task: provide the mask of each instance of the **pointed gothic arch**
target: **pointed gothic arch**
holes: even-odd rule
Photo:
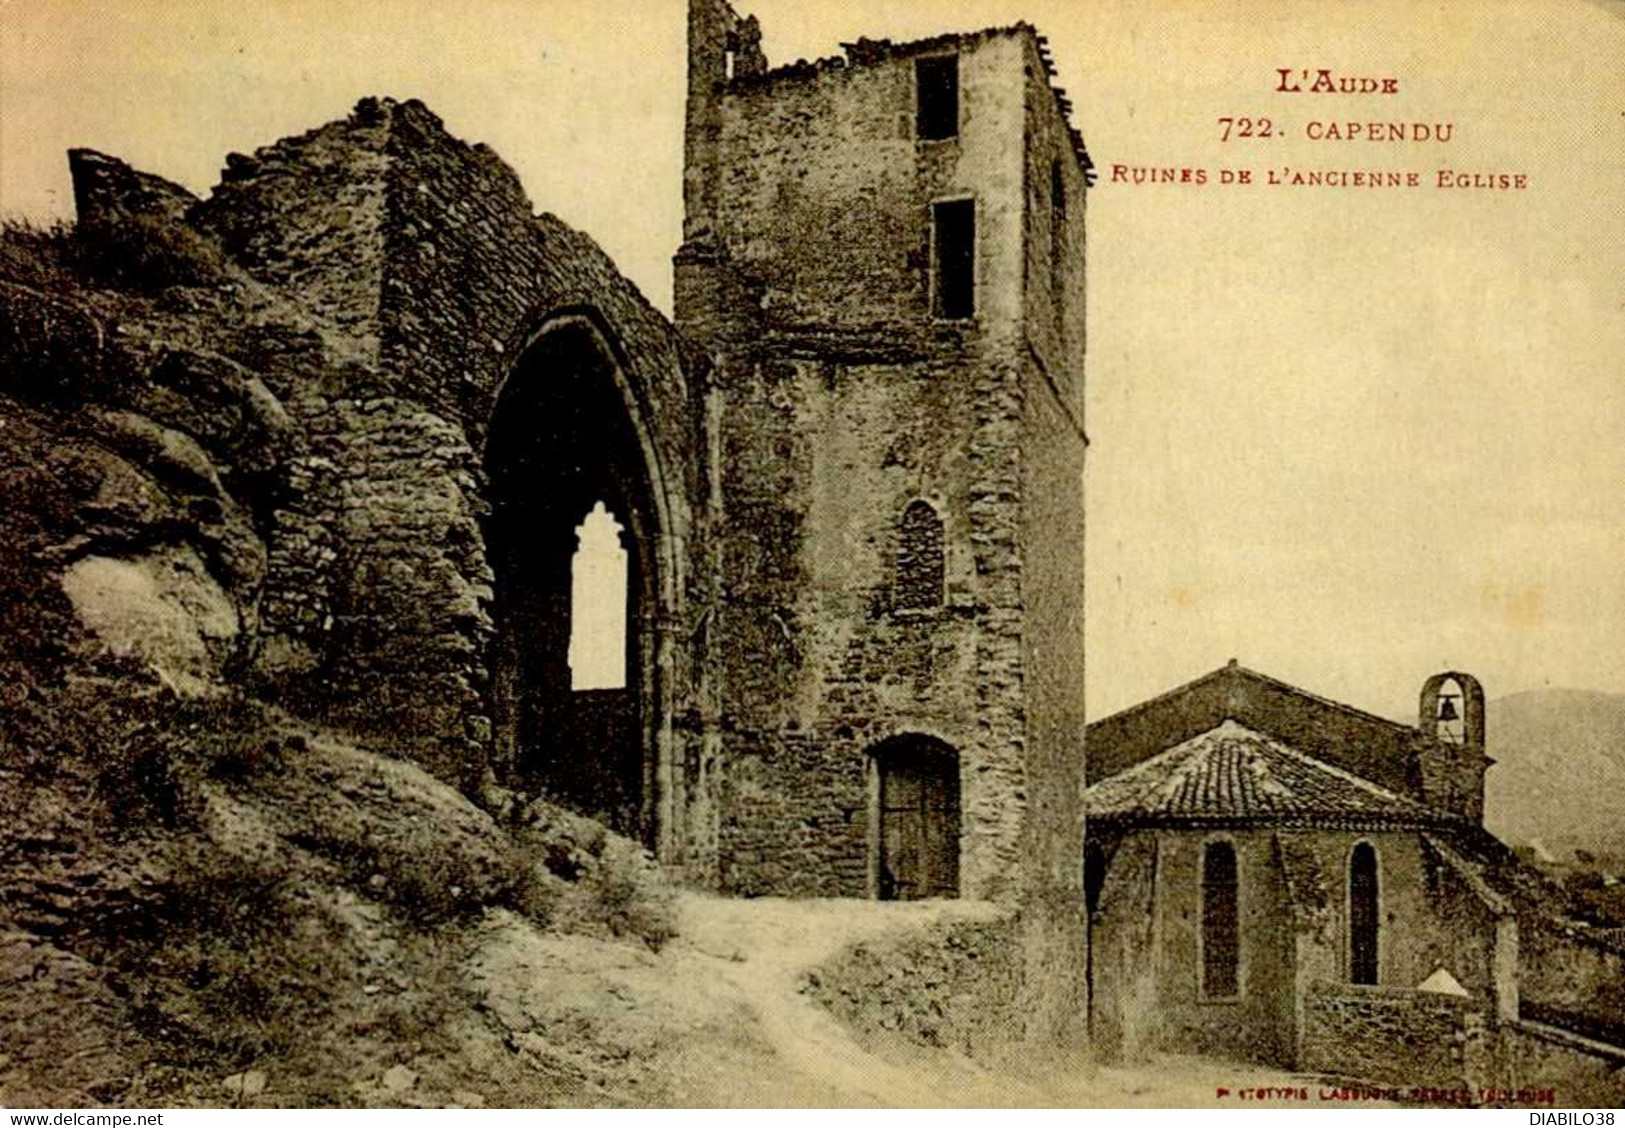
[[[518,360],[496,394],[483,452],[491,505],[485,524],[487,555],[494,574],[493,616],[496,634],[490,649],[491,703],[497,768],[510,784],[554,799],[659,849],[670,747],[669,662],[660,627],[667,617],[666,513],[658,461],[615,338],[594,311],[572,310],[549,315],[526,339]],[[614,522],[624,554],[624,677],[578,678],[572,670],[577,564],[591,516],[600,509]]]

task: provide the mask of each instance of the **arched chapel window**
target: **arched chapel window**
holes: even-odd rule
[[[627,639],[628,555],[620,540],[623,527],[600,501],[576,530],[579,546],[572,559],[571,626],[568,654],[572,690],[623,689],[627,684]]]
[[[1236,998],[1239,994],[1239,932],[1237,856],[1234,847],[1229,842],[1213,842],[1206,845],[1203,855],[1201,879],[1201,986],[1203,996],[1210,998]]]
[[[1350,981],[1355,984],[1374,985],[1378,984],[1378,940],[1380,901],[1378,862],[1375,847],[1362,841],[1354,847],[1349,860],[1348,912]]]
[[[924,500],[916,500],[905,509],[900,524],[894,601],[897,608],[908,610],[925,610],[938,607],[943,603],[944,580],[944,534],[942,522],[934,508]]]

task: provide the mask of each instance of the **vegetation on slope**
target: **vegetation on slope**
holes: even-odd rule
[[[302,440],[250,365],[261,346],[303,333],[319,350],[323,327],[262,292],[203,237],[140,215],[104,231],[0,227],[0,590],[0,801],[8,831],[0,847],[0,1103],[15,1105],[290,1103],[625,1103],[625,1087],[581,1062],[590,1034],[567,1046],[542,1036],[521,1047],[489,1003],[512,987],[481,980],[482,954],[494,941],[546,949],[550,937],[652,953],[674,935],[671,895],[640,846],[565,812],[488,789],[489,810],[416,767],[256,699],[240,675],[252,648],[267,549],[263,529],[286,494],[280,455]],[[605,1059],[626,1056],[611,1037]]]

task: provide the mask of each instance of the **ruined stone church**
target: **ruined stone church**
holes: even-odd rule
[[[1483,692],[1463,673],[1428,681],[1417,727],[1393,724],[1233,666],[1085,729],[1083,684],[1084,228],[1091,164],[1039,33],[1026,24],[903,44],[861,39],[835,58],[770,67],[756,22],[717,0],[690,0],[683,226],[672,321],[651,306],[588,236],[533,208],[512,171],[489,149],[455,140],[420,102],[365,99],[347,118],[228,160],[207,198],[87,149],[70,153],[80,232],[149,255],[141,269],[209,267],[207,284],[104,299],[93,314],[31,286],[2,286],[0,350],[47,396],[76,379],[108,392],[96,442],[140,460],[190,516],[155,543],[116,530],[170,521],[134,484],[78,474],[91,530],[75,545],[118,544],[122,568],[183,609],[195,646],[148,656],[138,631],[125,648],[173,683],[225,681],[427,770],[502,810],[505,795],[546,796],[641,840],[674,879],[739,895],[980,898],[1020,906],[1021,1020],[1035,1042],[1077,1046],[1088,1028],[1106,1053],[1183,1049],[1376,1078],[1420,1059],[1392,1052],[1396,1030],[1449,1077],[1529,1077],[1563,1059],[1580,1086],[1611,1093],[1623,1058],[1588,1035],[1603,1010],[1568,985],[1622,982],[1618,952],[1529,920],[1486,876],[1499,846],[1483,830]],[[1460,730],[1442,731],[1445,699],[1458,701]]]
[[[640,839],[678,879],[739,894],[984,898],[1050,904],[1081,945],[1084,210],[1091,166],[1039,34],[1024,25],[903,44],[862,39],[838,58],[769,67],[757,25],[718,0],[690,3],[684,232],[675,256],[675,324],[654,309],[587,236],[533,209],[511,170],[490,150],[456,141],[421,103],[366,99],[345,119],[228,160],[223,180],[206,199],[91,151],[71,154],[79,221],[85,231],[139,222],[215,242],[260,286],[301,310],[309,331],[254,327],[268,395],[299,439],[282,457],[255,622],[245,624],[244,677],[269,698],[344,728],[475,792],[492,785],[550,797]]]

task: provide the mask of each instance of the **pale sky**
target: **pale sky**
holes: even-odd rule
[[[1451,666],[1478,674],[1492,697],[1548,684],[1625,691],[1625,379],[1625,18],[1620,7],[1580,0],[1265,5],[1211,0],[912,0],[888,3],[757,0],[772,62],[829,54],[860,34],[908,38],[1027,19],[1046,33],[1102,178],[1089,200],[1089,523],[1089,716],[1098,718],[1202,673],[1230,659],[1384,715],[1409,716],[1424,675]],[[364,94],[422,98],[464,139],[488,142],[516,168],[537,205],[592,233],[660,307],[669,308],[671,253],[679,240],[684,8],[682,0],[118,0],[0,0],[0,210],[43,217],[71,210],[64,149],[90,145],[206,193],[229,151],[246,151],[343,115]],[[1218,167],[1418,171],[1422,188],[1376,190],[1216,185]],[[1310,141],[1310,122],[1453,123],[1449,144]],[[1393,96],[1275,94],[1277,67],[1397,78]],[[1207,168],[1210,184],[1113,184],[1111,165]],[[1529,175],[1526,190],[1436,189],[1433,177],[1441,169]],[[1271,117],[1277,137],[1220,142],[1218,117]]]

